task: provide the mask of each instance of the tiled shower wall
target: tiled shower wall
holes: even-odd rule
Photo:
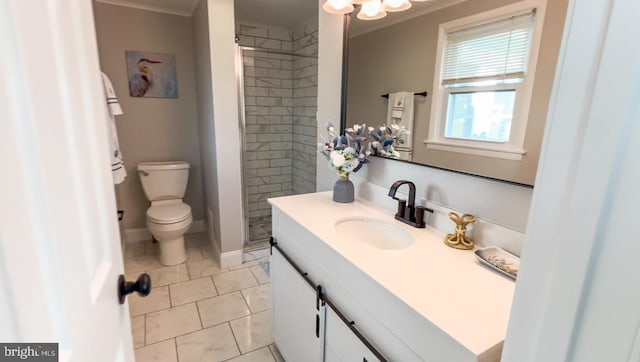
[[[243,59],[244,69],[245,133],[245,145],[244,164],[246,194],[248,203],[249,241],[259,241],[271,237],[271,209],[266,200],[270,197],[290,195],[295,193],[315,191],[315,163],[311,166],[301,163],[299,158],[308,156],[294,156],[294,154],[315,151],[316,140],[305,133],[311,131],[298,128],[294,129],[295,125],[309,128],[310,121],[315,118],[315,93],[312,101],[306,96],[312,92],[305,85],[301,94],[296,88],[296,84],[303,85],[313,83],[314,93],[317,80],[317,60],[312,60],[315,68],[314,80],[301,81],[302,78],[311,78],[309,64],[301,63],[296,66],[296,61],[293,56],[259,51],[245,50]],[[240,24],[238,29],[239,45],[264,48],[291,52],[294,44],[294,32],[282,28],[246,25]],[[299,187],[294,188],[294,180],[302,180],[306,191]],[[303,26],[296,39],[300,40],[305,37]],[[314,111],[309,109],[312,102]],[[302,144],[307,141],[308,146]],[[295,169],[302,167],[301,171]]]
[[[317,122],[316,118],[317,104],[317,84],[318,64],[317,60],[318,44],[317,21],[302,25],[294,31],[293,42],[293,51],[297,54],[311,55],[314,57],[294,57],[293,64],[293,150],[293,190],[295,194],[315,192],[316,188],[316,161],[317,143],[316,136]]]

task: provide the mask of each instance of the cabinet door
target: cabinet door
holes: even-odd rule
[[[316,291],[296,270],[274,246],[271,261],[272,311],[272,324],[274,341],[286,361],[297,361],[320,362],[323,358],[323,339],[324,311],[316,309]]]
[[[325,339],[325,362],[378,362],[380,361],[371,351],[349,328],[339,317],[331,307],[326,307],[326,314]]]

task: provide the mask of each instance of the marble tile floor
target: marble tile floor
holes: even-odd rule
[[[145,299],[133,294],[128,297],[135,351],[136,362],[187,362],[214,361],[245,362],[279,362],[283,360],[272,341],[270,313],[270,282],[268,274],[268,252],[247,256],[243,265],[222,269],[215,260],[205,233],[186,234],[185,241],[188,254],[187,262],[175,266],[164,267],[157,261],[158,245],[150,241],[127,245],[125,253],[125,269],[127,280],[135,280],[140,273],[145,272],[152,276],[152,293]]]

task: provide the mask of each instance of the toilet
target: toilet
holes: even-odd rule
[[[179,264],[186,260],[186,252],[184,242],[184,235],[191,225],[193,220],[190,206],[183,201],[188,179],[189,163],[182,161],[172,162],[141,162],[137,167],[138,172],[145,195],[151,204],[146,213],[146,220],[147,228],[158,242],[160,251],[159,260],[162,265],[169,266]]]

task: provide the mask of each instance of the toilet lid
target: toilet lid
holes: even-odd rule
[[[147,217],[152,221],[162,224],[173,223],[181,221],[189,217],[191,213],[191,209],[189,205],[185,203],[173,203],[175,204],[159,205],[155,205],[150,207],[147,211]]]

